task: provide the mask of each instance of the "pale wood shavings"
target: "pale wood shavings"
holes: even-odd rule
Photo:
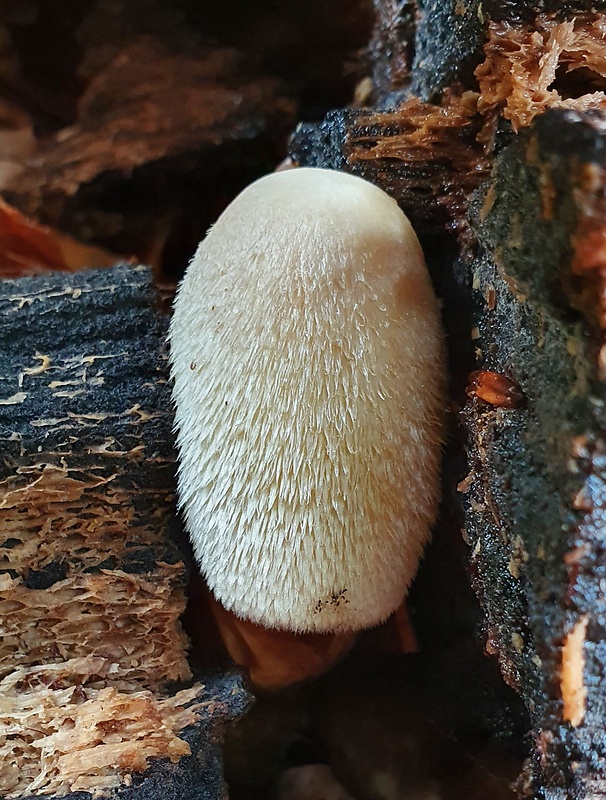
[[[111,676],[113,665],[106,658],[87,657],[39,668],[17,669],[0,683],[0,794],[8,800],[32,793],[45,794],[88,791],[94,794],[119,786],[131,773],[145,771],[152,759],[167,758],[174,763],[191,752],[189,746],[178,734],[198,720],[204,704],[200,702],[201,684],[181,691],[170,697],[161,697],[125,681],[109,687],[101,687],[102,682]]]
[[[578,620],[570,632],[566,636],[562,650],[562,660],[560,678],[560,685],[563,703],[563,719],[574,727],[578,727],[584,719],[587,690],[584,680],[585,659],[584,648],[587,628],[589,619],[586,615]]]
[[[3,635],[0,641],[0,675],[23,665],[40,664],[92,654],[110,659],[116,666],[115,678],[126,676],[147,686],[158,686],[169,680],[183,680],[191,677],[185,654],[188,642],[178,620],[185,607],[184,593],[174,589],[173,580],[181,574],[184,565],[180,563],[174,565],[162,564],[154,575],[129,574],[117,569],[75,575],[59,581],[47,589],[29,589],[20,578],[3,575],[0,584],[0,617],[3,621]]]

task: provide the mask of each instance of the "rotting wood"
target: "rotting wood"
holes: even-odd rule
[[[0,795],[8,798],[85,791],[104,796],[118,790],[138,798],[152,797],[159,780],[172,789],[181,784],[183,798],[194,797],[204,785],[212,797],[224,797],[219,751],[222,725],[242,712],[248,700],[238,677],[227,673],[209,686],[191,682],[187,640],[179,620],[185,606],[187,549],[181,536],[175,509],[172,419],[165,346],[166,320],[157,309],[148,269],[124,267],[68,275],[58,274],[0,282],[0,602]],[[176,682],[185,687],[176,693],[169,687]],[[200,763],[217,765],[201,773]]]
[[[466,407],[468,469],[458,475],[471,579],[483,607],[486,651],[497,658],[504,680],[522,696],[529,714],[530,748],[526,769],[516,788],[520,797],[582,799],[606,796],[606,753],[603,743],[606,620],[602,584],[605,467],[603,285],[604,130],[603,76],[606,51],[603,44],[604,4],[581,2],[442,2],[415,2],[419,18],[408,47],[375,49],[378,59],[396,58],[395,63],[375,65],[381,109],[335,111],[319,124],[300,127],[293,138],[292,154],[301,164],[361,170],[354,142],[365,141],[357,134],[361,113],[372,141],[365,175],[396,197],[424,235],[429,267],[444,296],[444,316],[451,348],[453,401]],[[405,142],[404,152],[414,145],[412,159],[381,158],[400,136],[397,118],[415,103],[425,107],[427,121],[439,113],[454,89],[458,112],[471,91],[483,122],[470,146],[485,145],[476,162],[482,187],[470,204],[472,159],[449,188],[428,187],[434,173],[419,171],[428,192],[410,192],[412,170],[422,163],[431,139],[413,136],[424,127],[422,121]],[[520,403],[485,402],[473,390],[468,401],[463,395],[473,374],[503,376],[519,389]],[[582,662],[574,659],[575,706],[569,684],[561,685],[562,645],[574,623],[587,616]],[[460,145],[462,115],[459,124],[444,130],[437,149],[444,165]],[[415,53],[410,75],[398,84],[398,62],[406,51]],[[466,24],[471,35],[464,48],[453,46],[453,33]],[[386,30],[388,15],[380,18],[378,35],[383,43],[399,32]],[[459,451],[447,456],[446,471],[462,464]],[[438,214],[451,186],[449,214]],[[445,233],[450,229],[462,234],[456,243]],[[398,25],[407,4],[391,17]],[[447,176],[456,176],[455,166],[444,169]]]

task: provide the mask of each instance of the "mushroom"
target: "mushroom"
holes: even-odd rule
[[[439,312],[417,236],[396,202],[376,186],[349,174],[321,169],[300,168],[269,174],[249,186],[229,205],[201,243],[178,290],[169,334],[176,415],[179,501],[196,558],[214,598],[235,617],[266,629],[304,634],[350,634],[383,622],[402,602],[415,572],[436,514],[444,396],[444,352]]]

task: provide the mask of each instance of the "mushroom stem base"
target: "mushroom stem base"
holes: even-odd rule
[[[337,634],[299,633],[269,629],[249,621],[241,619],[226,609],[211,595],[209,601],[212,612],[226,649],[232,659],[249,670],[252,687],[256,690],[269,691],[281,689],[303,680],[321,675],[349,652],[357,637],[357,631]]]

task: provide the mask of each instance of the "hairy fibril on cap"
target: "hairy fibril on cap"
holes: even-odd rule
[[[439,314],[417,238],[397,204],[376,186],[348,174],[318,169],[295,169],[266,176],[245,189],[226,209],[197,250],[178,292],[169,334],[180,462],[178,478],[180,502],[198,561],[210,588],[222,605],[239,616],[268,627],[303,632],[347,631],[377,625],[399,606],[414,574],[436,512],[442,411],[445,404],[443,386],[443,347]]]

